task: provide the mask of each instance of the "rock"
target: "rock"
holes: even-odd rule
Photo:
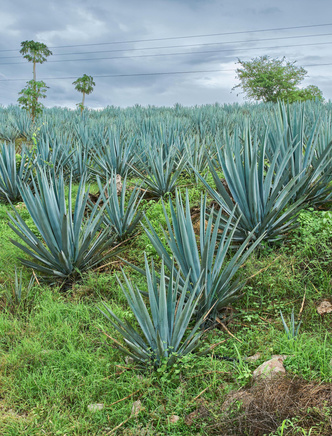
[[[323,315],[332,312],[332,303],[328,300],[323,300],[317,307],[316,309],[319,315]]]
[[[254,379],[259,377],[261,378],[270,379],[276,375],[281,375],[286,373],[286,371],[284,367],[283,362],[287,356],[279,355],[274,355],[273,358],[265,362],[257,368],[256,369],[253,373],[253,377]]]
[[[142,409],[142,404],[140,400],[138,400],[134,402],[132,406],[131,412],[131,416],[135,415],[134,416],[138,415],[138,414]]]
[[[134,359],[132,357],[128,356],[126,356],[124,360],[125,360],[125,362],[127,365],[132,364],[134,363]]]
[[[180,417],[176,415],[173,415],[169,417],[169,423],[172,423],[173,424],[177,422],[178,420],[179,422]]]
[[[104,404],[102,403],[94,403],[96,404],[91,404],[87,406],[88,410],[92,412],[96,412],[102,410],[104,408]]]
[[[289,356],[287,355],[272,355],[271,359],[281,359],[283,361]]]
[[[250,362],[254,362],[260,359],[261,357],[261,353],[258,352],[253,355],[246,358],[245,360]]]

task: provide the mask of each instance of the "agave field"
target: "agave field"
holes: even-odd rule
[[[172,108],[109,108],[99,111],[73,111],[59,108],[47,109],[34,124],[24,111],[15,106],[0,109],[0,435],[239,435],[330,435],[332,410],[332,165],[332,103],[307,102],[300,104],[212,105],[190,108],[177,105]],[[260,385],[252,376],[254,369],[274,355],[285,355],[286,377],[276,390],[286,389],[282,401],[267,399],[267,381]],[[256,396],[246,409],[245,402],[229,400],[237,393]],[[310,390],[315,393],[297,398],[290,396]],[[316,392],[329,392],[324,402]]]

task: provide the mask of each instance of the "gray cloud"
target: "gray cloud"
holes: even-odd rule
[[[72,84],[73,80],[85,73],[94,76],[96,84],[94,92],[88,96],[86,102],[89,107],[142,105],[172,105],[177,102],[186,105],[243,101],[231,89],[236,83],[235,72],[237,57],[245,60],[265,54],[275,57],[285,56],[289,61],[298,60],[298,65],[331,63],[331,45],[309,45],[318,42],[332,42],[332,36],[304,38],[289,40],[263,41],[267,38],[332,32],[332,27],[238,34],[195,38],[110,44],[104,43],[218,33],[241,32],[252,30],[326,23],[326,11],[330,9],[330,0],[321,0],[319,8],[309,0],[279,1],[277,7],[269,7],[261,0],[253,0],[248,9],[246,1],[216,0],[140,0],[114,1],[69,0],[49,1],[35,0],[30,4],[22,0],[16,0],[15,4],[8,2],[2,5],[0,20],[0,78],[24,78],[19,82],[0,82],[1,105],[16,103],[19,91],[32,76],[32,67],[19,56],[20,41],[33,39],[46,43],[52,50],[54,55],[45,64],[37,66],[37,78],[45,78],[49,87],[45,103],[48,107],[57,105],[74,107],[81,97]],[[317,84],[323,91],[325,98],[332,99],[332,88],[329,81],[329,67],[306,67],[309,76],[303,84]],[[157,72],[190,71],[224,70],[216,73],[200,73],[184,75],[137,75]],[[160,54],[163,56],[137,57],[117,59],[96,59],[137,55]],[[114,74],[121,75],[135,75],[130,77],[97,77]],[[78,44],[101,44],[78,47],[58,47]],[[277,47],[305,43],[303,47]],[[194,47],[183,47],[190,44],[202,44]],[[203,44],[218,42],[219,46]],[[171,55],[182,51],[189,54]],[[177,45],[182,47],[157,48]],[[262,49],[262,47],[275,47],[270,49]],[[54,80],[63,77],[71,78]],[[91,60],[76,60],[82,58]]]

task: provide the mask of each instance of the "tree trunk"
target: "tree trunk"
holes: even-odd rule
[[[83,95],[81,109],[81,114],[83,112],[85,99],[85,92],[83,92]]]

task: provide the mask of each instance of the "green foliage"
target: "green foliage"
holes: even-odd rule
[[[36,63],[40,63],[41,64],[46,61],[48,56],[52,55],[52,53],[44,43],[36,42],[32,40],[28,41],[25,41],[21,42],[21,48],[20,52],[23,56],[26,59],[30,62]]]
[[[323,94],[322,92],[317,86],[313,85],[310,85],[305,88],[298,89],[296,90],[288,96],[287,100],[291,103],[295,101],[302,101],[315,100],[323,102],[324,100]]]
[[[31,80],[27,82],[26,87],[22,89],[19,93],[20,97],[18,99],[20,106],[30,114],[32,121],[35,121],[36,117],[42,114],[44,105],[38,100],[42,98],[46,98],[46,89],[48,88],[45,83],[46,82],[40,81]]]
[[[170,276],[166,281],[163,261],[161,266],[160,277],[156,276],[153,261],[150,268],[145,255],[145,271],[148,291],[150,314],[139,289],[133,286],[127,276],[123,273],[127,289],[119,282],[130,307],[139,323],[143,336],[136,331],[128,321],[124,322],[120,320],[108,306],[104,304],[107,312],[101,311],[106,317],[114,328],[122,335],[129,350],[121,345],[118,341],[107,335],[120,350],[142,365],[157,368],[164,364],[171,366],[179,359],[195,350],[199,344],[199,340],[204,332],[198,330],[204,319],[199,319],[191,329],[190,333],[185,339],[185,334],[200,298],[202,290],[198,289],[199,282],[188,298],[189,284],[189,274],[183,286],[179,287],[179,273],[174,277],[172,268]]]
[[[66,198],[64,180],[61,172],[57,181],[54,175],[39,168],[31,188],[28,184],[23,184],[20,191],[25,204],[41,237],[36,236],[21,217],[14,207],[14,216],[9,215],[11,221],[9,225],[25,244],[12,240],[12,243],[33,258],[33,262],[25,259],[19,259],[23,264],[51,277],[65,279],[77,277],[83,272],[92,268],[102,260],[108,258],[103,253],[112,246],[114,241],[110,237],[107,229],[99,230],[103,219],[103,209],[98,211],[96,205],[86,220],[84,216],[88,200],[88,191],[84,192],[85,188],[85,180],[81,180],[76,197],[74,211],[72,207],[72,181],[69,182],[68,198]],[[107,256],[114,255],[111,250]]]
[[[216,433],[227,434],[213,425],[219,418],[228,392],[246,385],[254,369],[274,354],[288,354],[284,364],[291,379],[296,374],[318,385],[332,380],[331,357],[331,317],[318,315],[316,308],[319,302],[330,297],[332,264],[331,259],[332,225],[331,210],[302,210],[298,218],[299,227],[290,232],[282,245],[262,244],[259,251],[253,253],[237,271],[235,279],[247,282],[240,293],[244,296],[224,309],[220,318],[230,334],[219,328],[209,328],[204,337],[205,346],[216,345],[213,353],[202,356],[188,354],[169,367],[165,358],[156,371],[143,371],[129,359],[124,363],[122,355],[99,330],[107,332],[129,350],[119,333],[94,306],[101,298],[106,299],[112,311],[125,325],[127,320],[148,346],[146,339],[116,277],[120,261],[112,262],[95,271],[89,270],[64,293],[62,287],[36,286],[26,295],[31,270],[26,268],[15,275],[20,249],[8,240],[14,238],[23,244],[22,239],[7,225],[9,205],[0,203],[0,434],[4,436],[54,434],[104,434],[118,432],[127,435],[187,435]],[[188,154],[198,152],[190,161],[202,169],[214,143],[226,147],[225,141],[220,144],[223,129],[231,138],[236,128],[241,132],[247,118],[257,130],[258,139],[264,138],[266,123],[272,130],[279,113],[275,104],[245,104],[166,108],[140,107],[121,109],[110,106],[101,111],[85,111],[81,117],[79,112],[59,108],[45,109],[43,115],[34,126],[34,155],[39,162],[45,161],[54,166],[52,171],[61,172],[61,152],[69,156],[73,150],[78,152],[67,168],[79,160],[80,150],[103,154],[105,142],[112,148],[114,143],[108,141],[107,130],[110,123],[118,133],[118,145],[133,144],[129,156],[144,156],[145,142],[140,139],[149,134],[151,144],[163,145],[163,158],[174,147],[185,153],[185,144],[191,145]],[[290,119],[284,131],[293,144],[293,152],[299,140],[303,144],[303,158],[315,165],[318,157],[331,140],[331,103],[306,102],[289,106]],[[167,217],[174,233],[170,201],[163,203],[144,199],[140,204],[179,273],[179,268],[168,243]],[[19,107],[0,108],[0,137],[16,139],[17,154],[22,144],[18,132],[27,132],[23,120],[19,130],[13,120],[26,113]],[[194,233],[201,261],[201,240],[196,222],[203,183],[192,186],[192,179],[183,171],[176,184],[188,188],[191,218],[185,213],[188,222],[195,222]],[[144,269],[143,251],[156,252],[146,233],[142,233],[125,246],[121,257]],[[289,327],[292,306],[297,306],[303,302],[301,333],[294,342],[286,337],[279,312],[280,308]],[[144,276],[126,266],[125,273],[135,289],[139,291],[152,321],[151,305],[145,295],[148,287]],[[23,202],[14,206],[22,219],[44,247],[48,249]],[[322,433],[330,434],[330,410],[323,425],[323,414],[310,414],[310,425]],[[22,286],[21,305],[8,306],[7,292],[15,299],[16,277]],[[238,415],[231,412],[226,415],[231,432],[238,434]],[[160,287],[159,277],[161,258],[154,263],[157,291]],[[141,412],[131,415],[133,401],[141,400]],[[105,407],[93,414],[87,406],[101,402]],[[192,318],[181,342],[185,341],[195,323]],[[73,184],[71,195],[74,205],[79,187]],[[264,175],[268,174],[271,158],[264,160]],[[248,361],[246,356],[261,355],[257,362]],[[215,166],[219,179],[223,176],[217,159]],[[211,187],[216,188],[210,172],[206,177]],[[231,254],[229,250],[222,268],[231,262]],[[177,423],[170,423],[172,414],[181,417]],[[18,172],[23,158],[17,155],[16,166]],[[177,302],[181,296],[182,277],[180,277]],[[137,183],[128,173],[128,186]],[[91,165],[102,172],[95,160]],[[177,216],[176,197],[172,204]],[[32,147],[30,130],[26,137]],[[302,122],[301,106],[306,109]],[[195,415],[191,426],[186,421]],[[45,208],[48,213],[55,200]],[[89,221],[89,209],[83,222]],[[207,207],[206,226],[210,218]],[[223,356],[236,360],[226,362]],[[309,144],[313,157],[306,150]],[[297,417],[289,416],[294,424]],[[216,214],[210,217],[215,224]],[[130,294],[124,282],[125,293]],[[96,184],[90,189],[97,192]],[[179,277],[174,273],[173,282]],[[159,227],[164,226],[165,235]],[[200,309],[198,301],[195,311]]]
[[[91,94],[95,85],[95,82],[93,81],[93,77],[86,74],[85,74],[81,77],[80,77],[75,81],[72,83],[75,85],[75,89],[83,94],[82,101],[82,102],[78,104],[78,106],[81,110],[81,114],[83,112],[84,108],[85,95],[87,95]]]
[[[295,327],[295,322],[294,311],[294,307],[291,314],[290,326],[288,327],[281,310],[280,309],[280,314],[285,331],[287,335],[288,339],[292,339],[295,340],[298,334],[302,321],[299,322],[296,328]]]
[[[33,79],[27,82],[26,87],[21,90],[19,95],[22,95],[18,99],[19,104],[29,113],[33,121],[35,121],[36,117],[42,113],[43,105],[38,100],[45,97],[46,89],[48,88],[44,82],[36,80],[36,64],[39,63],[41,64],[46,61],[48,56],[52,55],[52,53],[44,43],[36,42],[32,40],[21,42],[21,48],[20,52],[24,58],[33,63]]]
[[[19,275],[15,266],[15,278],[14,283],[11,290],[7,288],[5,293],[6,301],[6,306],[8,310],[14,313],[18,312],[26,308],[30,292],[33,287],[35,281],[35,277],[31,276],[30,280],[27,286],[24,285],[22,278],[22,269]]]
[[[323,99],[321,91],[315,86],[310,86],[304,89],[298,89],[297,87],[307,75],[307,71],[302,67],[297,66],[295,62],[286,61],[284,56],[282,59],[273,59],[266,55],[247,61],[242,61],[238,59],[240,66],[236,71],[237,77],[240,81],[240,84],[236,85],[233,89],[240,87],[248,99],[253,100],[267,102],[276,102],[279,100],[285,100],[290,102],[319,99]]]

